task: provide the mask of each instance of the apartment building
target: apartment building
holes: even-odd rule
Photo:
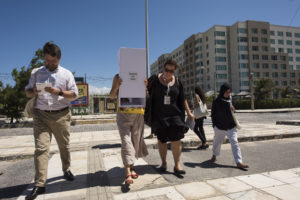
[[[262,78],[272,79],[276,87],[283,88],[290,86],[294,88],[299,87],[300,73],[300,28],[285,26],[271,25],[267,22],[255,21],[250,21],[238,22],[230,26],[225,26],[215,25],[205,32],[194,34],[184,40],[183,44],[170,53],[161,55],[151,66],[151,74],[156,74],[163,70],[163,63],[168,59],[172,58],[176,60],[180,66],[176,73],[183,83],[185,91],[187,96],[194,91],[194,87],[197,85],[201,86],[205,91],[218,91],[221,85],[226,82],[231,84],[234,93],[238,93],[244,91],[250,91],[250,75],[252,75],[254,87],[258,80]],[[277,95],[274,90],[275,97]]]

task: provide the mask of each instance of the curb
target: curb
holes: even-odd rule
[[[300,137],[300,132],[298,133],[282,134],[278,134],[262,136],[251,136],[247,137],[247,136],[243,137],[239,137],[238,140],[240,143],[245,142],[262,141],[266,140],[279,139],[291,138]],[[76,147],[71,148],[71,152],[78,151],[86,150],[90,148],[99,148],[101,145],[101,148],[105,149],[106,148],[120,148],[121,146],[120,141],[117,142],[112,144],[100,144],[93,147],[92,146]],[[21,159],[25,159],[34,156],[34,152],[30,154],[11,155],[7,156],[0,156],[0,161],[4,161]],[[194,141],[195,140],[192,140],[188,141],[182,141],[182,148],[199,146],[201,144],[200,140]],[[154,149],[158,149],[157,144],[158,143],[153,143],[155,144],[148,144],[147,147],[150,148]],[[59,153],[59,150],[50,150],[49,154]],[[213,141],[214,140],[210,139],[206,141],[211,145],[212,145]],[[228,138],[226,138],[223,143],[224,144],[229,143],[229,142]],[[170,147],[170,143],[168,143],[168,148]]]
[[[276,121],[276,125],[291,125],[300,126],[300,121]]]

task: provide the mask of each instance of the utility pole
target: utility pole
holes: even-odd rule
[[[255,97],[254,99],[254,93],[253,88],[254,90],[253,85],[253,72],[250,72],[249,76],[250,82],[250,88],[251,102],[251,110],[252,110],[256,109],[254,107],[254,101]]]
[[[146,17],[145,15],[146,32],[146,77],[148,78],[149,65],[148,56],[148,0],[145,0],[145,13]]]

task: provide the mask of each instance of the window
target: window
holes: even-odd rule
[[[263,43],[267,43],[268,41],[268,39],[266,38],[261,38],[261,42]]]
[[[285,61],[286,60],[286,56],[280,56],[280,60],[283,61]]]
[[[252,42],[258,42],[258,37],[252,37]]]
[[[300,65],[296,65],[296,70],[300,70]],[[300,76],[299,77],[300,79]]]
[[[296,38],[300,38],[300,33],[294,33],[294,35]]]
[[[287,53],[293,53],[293,49],[289,48],[287,48]]]
[[[278,44],[283,45],[284,44],[284,40],[278,40]]]
[[[300,46],[300,41],[295,41],[295,45]]]
[[[269,72],[263,72],[263,76],[264,78],[269,77]]]
[[[252,46],[252,50],[254,51],[258,51],[259,50],[258,46]]]
[[[225,40],[215,40],[215,44],[224,45],[225,45]]]
[[[215,57],[215,61],[218,62],[226,62],[226,57]]]
[[[283,32],[279,31],[277,31],[277,35],[279,36],[283,36]]]
[[[293,78],[295,77],[295,73],[290,73],[290,77]]]
[[[238,28],[238,33],[245,33],[246,34],[247,33],[247,29],[245,28]]]
[[[296,62],[300,62],[300,57],[296,57]]]
[[[272,64],[272,69],[278,69],[278,68],[277,64]]]
[[[253,55],[253,60],[258,60],[259,59],[259,55]]]
[[[253,75],[253,77],[260,77],[260,73],[258,72],[254,72]]]
[[[240,63],[239,65],[240,69],[248,69],[248,63]]]
[[[271,58],[271,60],[277,60],[277,56],[276,55],[272,55]]]
[[[287,85],[287,81],[283,81],[281,82],[282,86],[286,86]]]
[[[226,53],[226,48],[216,48],[215,51],[217,53]]]
[[[207,52],[206,55],[207,59],[209,56],[209,52]]]
[[[280,64],[280,69],[286,69],[286,64]]]
[[[240,72],[240,77],[248,77],[248,72]]]
[[[225,36],[225,32],[221,31],[215,31],[214,34],[214,36]]]
[[[270,31],[270,35],[274,36],[275,35],[274,31]]]
[[[262,66],[263,69],[268,69],[269,67],[270,66],[266,63],[263,63]]]
[[[196,41],[196,45],[198,43],[202,43],[202,38],[198,38]]]
[[[267,30],[265,29],[261,29],[261,34],[267,34]]]
[[[293,65],[289,65],[289,69],[292,70],[293,70]]]
[[[262,55],[262,60],[268,60],[268,55]]]
[[[289,61],[293,62],[293,57],[289,57]]]
[[[278,72],[272,72],[272,76],[273,78],[277,78],[278,76]]]
[[[264,52],[268,51],[268,47],[266,46],[262,46],[262,51]]]
[[[216,74],[216,78],[219,79],[227,79],[227,74]]]
[[[288,45],[292,45],[292,40],[286,40],[286,44]]]
[[[251,31],[253,34],[257,34],[258,32],[257,28],[252,28]]]
[[[247,37],[238,37],[238,42],[247,42],[247,40],[248,42]]]
[[[249,81],[241,81],[240,84],[240,86],[249,86]]]
[[[261,68],[260,67],[259,63],[254,63],[253,66],[253,68],[257,69]]]
[[[281,77],[287,77],[287,73],[286,72],[282,72],[281,75]]]
[[[300,49],[297,49],[295,50],[296,54],[300,54]]]
[[[206,41],[208,41],[208,37],[206,35]]]
[[[275,48],[271,48],[271,52],[275,52]]]
[[[278,48],[278,52],[284,52],[284,48]]]
[[[246,54],[240,54],[239,56],[239,60],[247,60],[248,59],[248,55]]]
[[[275,44],[275,40],[274,39],[270,39],[270,43],[273,44]]]
[[[286,36],[288,37],[292,37],[292,33],[290,32],[286,32]]]
[[[216,70],[227,70],[227,66],[225,65],[216,65]]]
[[[240,46],[238,47],[239,51],[248,51],[248,46]]]

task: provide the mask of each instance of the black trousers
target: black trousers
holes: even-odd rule
[[[205,142],[206,144],[206,138],[203,126],[204,116],[203,118],[195,119],[195,124],[194,131],[200,139],[204,145]]]

